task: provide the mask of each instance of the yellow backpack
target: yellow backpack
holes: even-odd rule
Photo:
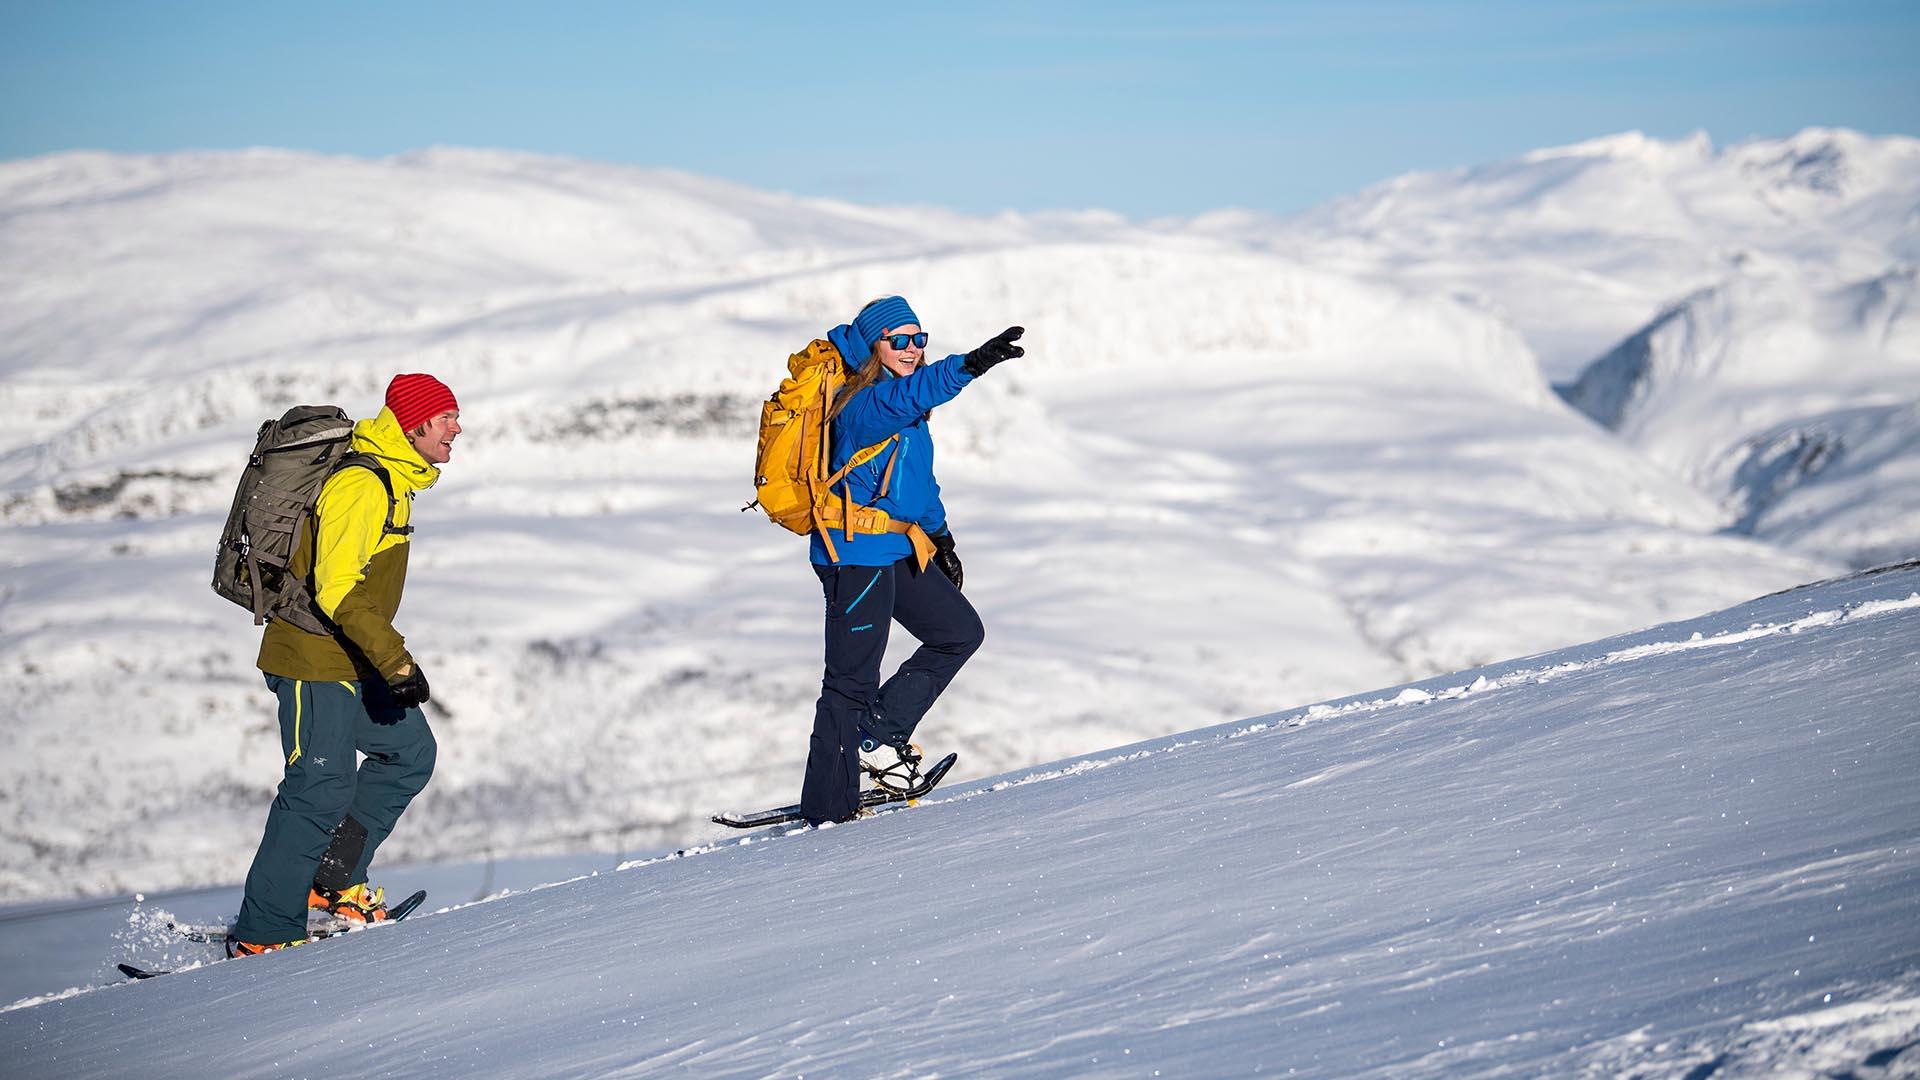
[[[848,377],[842,357],[828,340],[813,340],[806,349],[789,357],[789,376],[763,405],[755,463],[756,498],[742,510],[758,505],[772,521],[799,535],[820,531],[830,561],[839,561],[831,532],[838,529],[849,539],[856,534],[902,533],[911,539],[922,568],[934,548],[918,524],[894,522],[885,511],[852,503],[844,481],[850,471],[876,457],[899,439],[897,434],[855,453],[841,470],[828,474],[831,449],[829,407]],[[877,494],[884,495],[889,488],[894,462],[890,459]]]

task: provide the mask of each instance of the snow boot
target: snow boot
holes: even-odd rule
[[[258,955],[273,951],[291,948],[306,944],[308,939],[304,938],[282,943],[260,944],[241,941],[230,937],[225,941],[225,953],[230,958]]]
[[[899,746],[880,742],[863,731],[860,752],[861,769],[874,781],[876,786],[895,791],[906,791],[918,782],[920,775],[918,767],[923,758],[918,744],[909,743]]]
[[[322,910],[344,922],[356,924],[366,924],[385,921],[389,918],[389,911],[384,902],[384,888],[371,888],[364,881],[337,892],[317,886],[310,890],[309,910]]]

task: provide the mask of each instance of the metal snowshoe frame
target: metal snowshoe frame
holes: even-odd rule
[[[957,753],[948,753],[921,773],[917,770],[918,754],[914,755],[915,761],[907,764],[905,771],[862,767],[870,774],[876,772],[896,773],[896,779],[910,773],[920,778],[912,790],[900,791],[890,786],[877,786],[860,792],[858,804],[861,809],[876,809],[894,804],[912,805],[933,790],[957,762]],[[737,829],[748,829],[806,820],[798,804],[741,815],[727,814],[714,815],[711,820],[718,824]]]
[[[871,778],[875,786],[897,795],[909,795],[919,789],[923,779],[919,767],[924,758],[914,747],[902,748],[895,747],[900,760],[884,768],[872,765],[864,760],[860,762],[862,771]]]

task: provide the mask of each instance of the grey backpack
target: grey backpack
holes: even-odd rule
[[[331,634],[335,628],[316,604],[310,577],[291,573],[292,560],[325,481],[343,466],[370,468],[380,479],[389,497],[384,533],[410,535],[412,526],[394,527],[394,495],[390,476],[372,455],[350,451],[353,423],[338,406],[298,406],[260,426],[253,451],[241,475],[216,555],[212,586],[216,593],[253,612],[255,625],[277,618],[310,633]]]

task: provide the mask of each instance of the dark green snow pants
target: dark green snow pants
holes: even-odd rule
[[[305,938],[308,893],[337,828],[350,816],[365,830],[364,844],[343,883],[365,882],[370,861],[409,803],[425,787],[434,767],[436,744],[421,709],[397,706],[384,683],[313,682],[268,675],[265,682],[277,695],[285,773],[268,814],[264,835],[247,877],[243,902],[233,933],[239,940],[263,945]],[[356,750],[365,757],[356,770]]]

